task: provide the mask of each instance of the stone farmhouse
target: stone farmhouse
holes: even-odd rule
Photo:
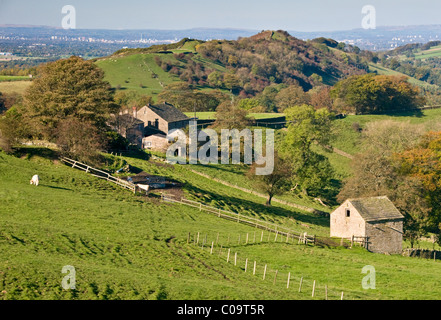
[[[190,118],[188,117],[172,105],[166,102],[158,105],[149,105],[144,107],[137,111],[135,117],[144,122],[145,129],[142,144],[142,149],[161,150],[165,150],[169,144],[167,138],[167,134],[172,133],[174,130],[186,128],[189,124]]]
[[[330,220],[331,237],[336,237],[350,239],[365,239],[366,248],[370,251],[375,253],[398,254],[402,253],[403,229],[403,225],[404,217],[387,197],[375,197],[346,200],[341,206],[331,213]]]
[[[139,110],[133,109],[132,115],[127,112],[119,115],[116,122],[115,129],[124,137],[128,139],[131,144],[136,145],[140,148],[152,150],[163,151],[167,149],[169,142],[167,139],[167,135],[173,136],[173,132],[177,130],[186,128],[189,124],[190,118],[188,117],[172,105],[166,102],[161,104],[145,106]]]

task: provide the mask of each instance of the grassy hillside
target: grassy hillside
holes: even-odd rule
[[[118,88],[118,90],[133,90],[148,95],[155,96],[162,91],[165,86],[180,79],[175,79],[165,72],[158,66],[154,62],[154,57],[161,54],[138,54],[125,57],[112,57],[98,61],[97,65],[105,71],[105,80],[110,82],[113,86]]]
[[[434,46],[428,49],[424,50],[420,50],[416,53],[415,54],[415,59],[426,59],[434,57],[440,57],[441,55],[441,45],[437,45],[439,46]]]
[[[117,90],[133,90],[155,97],[166,86],[174,82],[187,82],[196,86],[200,91],[218,89],[225,92],[232,90],[243,95],[254,96],[273,83],[283,83],[287,84],[298,83],[306,90],[320,84],[333,85],[339,80],[349,75],[366,73],[365,67],[360,64],[355,63],[352,58],[347,56],[343,57],[340,51],[336,53],[325,46],[299,40],[282,31],[266,31],[249,38],[245,38],[235,41],[204,41],[185,39],[176,44],[155,46],[141,49],[126,49],[118,51],[110,57],[96,60],[96,64],[105,71],[106,78]],[[214,72],[218,72],[223,79],[209,82],[209,76]],[[231,86],[231,80],[236,84]],[[234,79],[225,80],[229,77]]]
[[[427,83],[427,82],[419,80],[415,78],[394,70],[385,67],[378,64],[371,63],[370,62],[369,67],[370,72],[376,72],[377,74],[384,75],[404,76],[409,78],[408,81],[414,85],[424,88],[439,89],[439,86]]]
[[[327,285],[329,299],[340,299],[341,290],[345,292],[345,299],[438,299],[441,293],[441,289],[432,284],[440,281],[440,262],[396,256],[387,256],[368,253],[362,249],[324,248],[285,243],[282,239],[276,242],[265,233],[263,242],[244,244],[245,233],[253,234],[256,229],[218,218],[188,207],[162,203],[118,189],[112,185],[59,163],[47,149],[23,149],[16,158],[0,152],[0,299],[311,299],[312,281],[317,280],[316,299],[324,299],[324,286]],[[212,181],[191,175],[186,168],[161,166],[140,159],[123,158],[135,166],[153,173],[165,172],[186,183],[184,193],[202,194],[219,204],[233,202],[236,207],[242,206],[244,211],[261,209],[259,202],[251,196],[224,188]],[[366,265],[375,266],[377,273],[376,290],[363,290],[361,269]],[[61,288],[61,281],[65,275],[60,272],[64,265],[73,265],[76,270],[76,290],[66,291]],[[214,254],[210,254],[210,248],[186,244],[189,231],[193,236],[198,232],[210,243],[219,235],[219,241]],[[307,219],[308,214],[293,211],[291,218],[278,216],[277,221],[281,223],[294,219]],[[29,179],[35,172],[41,176],[41,185],[37,187],[29,185]],[[231,256],[228,264],[226,247],[239,254],[236,267]],[[320,229],[321,220],[309,219],[310,228]],[[301,276],[304,280],[302,293],[298,294],[298,284]],[[287,272],[291,273],[291,288],[286,288]],[[252,274],[253,261],[257,261],[256,274]],[[276,269],[278,273],[277,284],[272,284]],[[245,274],[245,258],[249,259],[248,270]],[[268,266],[265,280],[263,280],[263,267]],[[241,244],[232,242],[240,235],[242,240]]]

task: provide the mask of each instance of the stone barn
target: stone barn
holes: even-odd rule
[[[335,237],[352,239],[353,235],[357,240],[357,237],[367,237],[366,247],[369,251],[377,253],[401,254],[402,250],[403,232],[403,225],[404,217],[387,197],[382,197],[375,197],[346,200],[341,206],[331,213],[330,220],[331,237]]]

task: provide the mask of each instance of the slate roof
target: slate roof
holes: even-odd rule
[[[170,123],[171,122],[175,122],[179,121],[190,120],[190,118],[188,117],[175,107],[168,103],[166,102],[161,104],[155,105],[149,105],[148,107],[159,116],[166,121]]]
[[[387,196],[380,197],[374,197],[355,199],[347,199],[355,208],[366,222],[372,222],[384,220],[395,220],[404,219],[404,217],[394,205]]]
[[[141,120],[132,116],[131,114],[124,114],[119,116],[124,120],[122,121],[127,121],[127,123],[129,123],[133,125],[133,126],[143,124],[144,126],[144,122]]]

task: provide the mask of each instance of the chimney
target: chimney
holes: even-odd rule
[[[136,118],[137,118],[137,108],[135,107],[133,107],[133,117]]]

